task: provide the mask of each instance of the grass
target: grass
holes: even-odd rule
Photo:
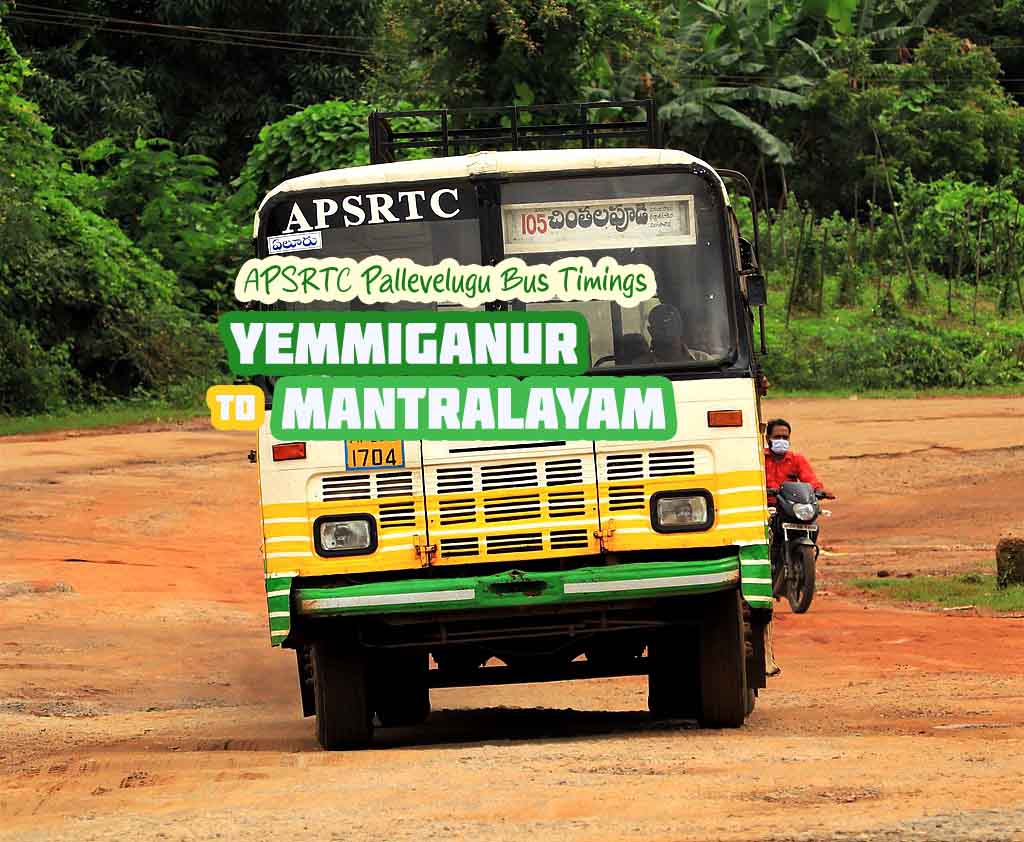
[[[951,576],[916,576],[908,578],[862,578],[851,580],[853,586],[876,593],[895,601],[927,603],[943,607],[973,606],[990,608],[995,611],[1024,611],[1024,585],[1013,585],[1003,589],[997,588],[995,575],[968,573]]]
[[[1024,384],[1018,385],[1008,385],[954,388],[923,388],[863,389],[784,389],[771,387],[767,396],[769,400],[787,398],[844,398],[855,397],[865,399],[907,399],[953,397],[1018,397],[1024,395]]]
[[[125,425],[152,423],[170,423],[190,420],[206,413],[205,406],[182,407],[157,404],[120,403],[93,408],[83,408],[65,411],[60,413],[17,416],[0,415],[0,436],[41,433],[72,429],[92,429]]]

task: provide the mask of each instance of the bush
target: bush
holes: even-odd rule
[[[843,263],[839,270],[839,284],[836,299],[836,305],[840,307],[857,307],[860,303],[865,280],[863,273],[859,267],[851,263]]]
[[[184,155],[176,144],[165,139],[136,140],[131,149],[122,149],[108,141],[100,141],[82,153],[81,158],[90,168],[102,172],[96,184],[105,213],[118,221],[122,229],[137,246],[176,275],[179,286],[193,305],[209,315],[216,315],[233,305],[232,284],[234,271],[249,255],[249,219],[236,220],[224,204],[226,191],[218,182],[215,161],[200,155]]]
[[[364,102],[334,100],[314,105],[263,128],[236,183],[242,195],[235,199],[248,204],[250,219],[252,210],[265,193],[286,179],[321,171],[369,164],[368,117],[376,107]],[[425,118],[402,118],[392,122],[394,129],[402,131],[433,128],[433,124]],[[405,102],[396,104],[395,110],[409,110],[414,107]],[[430,150],[424,149],[409,157],[430,157]]]
[[[785,390],[818,389],[878,390],[908,388],[968,388],[1024,384],[1024,326],[1011,327],[995,324],[983,331],[944,329],[922,320],[887,312],[889,317],[879,314],[866,321],[861,314],[851,312],[827,319],[808,319],[792,322],[789,331],[773,319],[769,326],[770,354],[762,361],[771,383]]]
[[[29,68],[20,60],[0,28],[0,243],[0,398],[0,409],[6,412],[30,412],[53,409],[71,402],[170,388],[177,378],[217,372],[221,356],[201,315],[190,310],[174,275],[134,245],[116,223],[102,215],[101,186],[94,176],[73,172],[34,105],[18,95]]]
[[[80,378],[70,363],[68,346],[64,343],[45,350],[41,347],[36,336],[26,327],[0,315],[0,414],[48,412],[63,408],[69,395],[77,394]]]

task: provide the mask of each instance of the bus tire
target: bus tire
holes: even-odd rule
[[[648,708],[654,719],[699,719],[701,704],[699,665],[699,641],[694,629],[686,627],[669,627],[658,631],[649,642]]]
[[[738,589],[711,594],[707,599],[701,632],[700,665],[701,708],[699,720],[702,727],[717,728],[741,727],[747,713],[749,698],[746,677],[746,659],[741,598]]]
[[[372,683],[374,707],[382,725],[388,727],[417,725],[426,720],[431,711],[428,681],[428,655],[424,652],[402,652],[378,657],[375,661],[374,679]]]
[[[334,644],[323,641],[313,643],[311,655],[313,665],[317,734],[320,745],[326,750],[361,748],[369,744],[374,733],[368,696],[367,666],[365,656],[358,650],[341,648]]]

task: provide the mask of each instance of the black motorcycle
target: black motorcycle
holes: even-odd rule
[[[810,484],[799,482],[785,482],[777,489],[766,489],[769,495],[775,496],[775,506],[769,508],[771,539],[770,549],[773,595],[777,598],[786,596],[794,613],[805,613],[810,606],[815,592],[816,563],[819,553],[817,542],[819,527],[817,520],[823,513],[827,516],[831,513],[821,508],[819,500],[828,497],[824,492],[816,492]]]

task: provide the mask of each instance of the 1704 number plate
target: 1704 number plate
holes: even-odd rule
[[[360,441],[355,440],[346,442],[346,470],[353,471],[376,470],[386,470],[404,467],[404,445],[401,440],[383,441]]]

